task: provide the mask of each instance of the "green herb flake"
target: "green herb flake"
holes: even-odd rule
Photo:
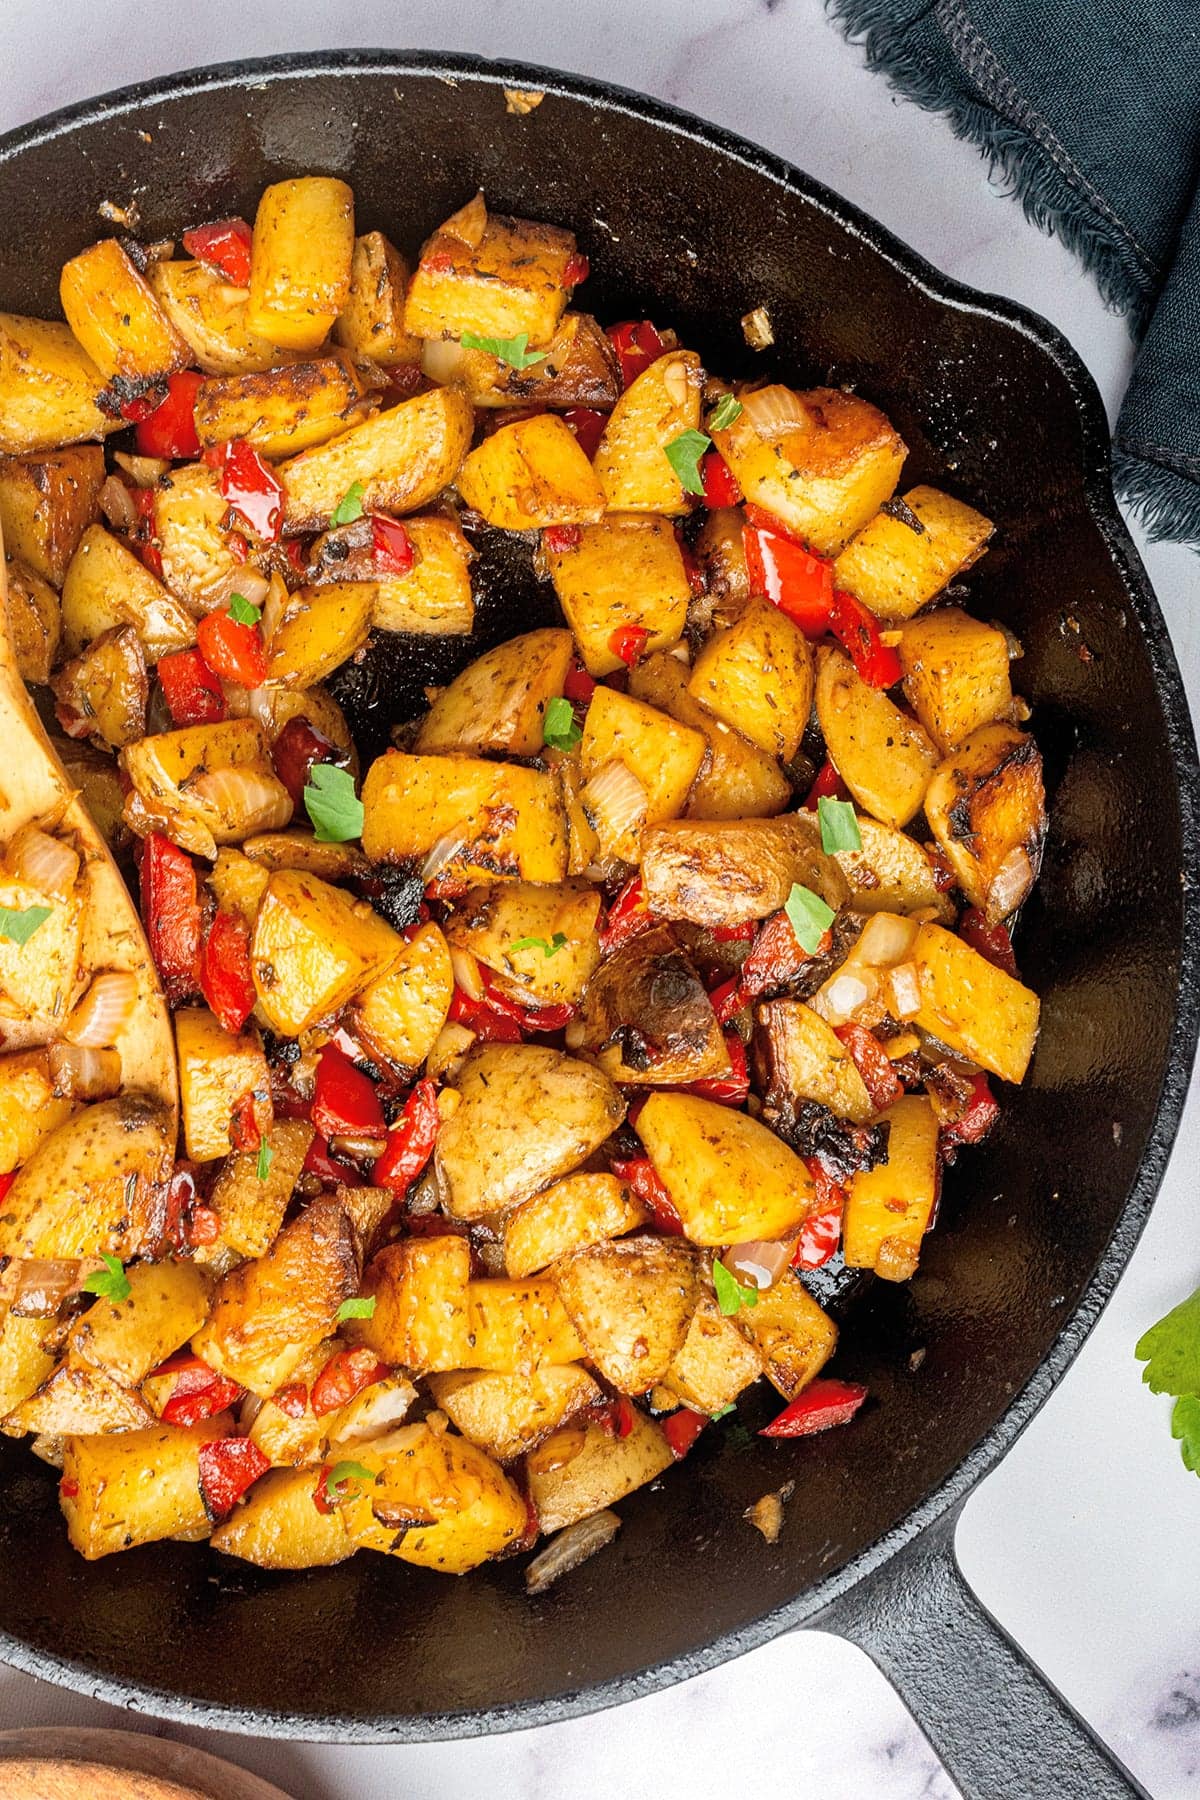
[[[348,771],[332,764],[316,763],[310,769],[309,780],[304,790],[304,802],[316,839],[323,842],[343,842],[361,837],[364,820],[363,805],[356,792],[353,778]]]
[[[123,1265],[115,1255],[100,1253],[106,1268],[92,1272],[82,1283],[83,1291],[96,1295],[115,1304],[122,1302],[129,1297],[131,1290]]]
[[[725,1405],[715,1412],[710,1415],[710,1422],[715,1422],[731,1414],[735,1413],[736,1409],[735,1403],[731,1402]]]
[[[460,341],[464,348],[485,352],[519,371],[545,360],[547,352],[543,351],[528,352],[528,333],[523,332],[506,339],[482,336],[469,332],[463,332]]]
[[[685,491],[703,497],[704,486],[700,471],[700,460],[711,446],[711,439],[698,429],[689,428],[664,447],[664,453]]]
[[[16,909],[0,906],[0,939],[23,947],[51,915],[53,907],[35,906],[24,909]]]
[[[785,904],[784,909],[800,946],[809,955],[817,954],[825,933],[834,921],[835,913],[819,896],[797,882],[792,887]]]
[[[335,1316],[335,1323],[341,1323],[351,1319],[372,1319],[376,1308],[376,1296],[360,1296],[348,1299],[340,1305]]]
[[[743,404],[730,393],[722,395],[709,421],[710,429],[717,430],[727,429],[731,425],[741,416],[744,410]]]
[[[1200,1397],[1189,1394],[1178,1398],[1172,1411],[1171,1429],[1173,1438],[1180,1441],[1181,1456],[1186,1467],[1193,1472],[1200,1474]]]
[[[566,934],[557,931],[550,940],[536,936],[526,936],[512,942],[508,947],[511,952],[526,949],[540,949],[546,958],[553,956],[566,947],[568,940]]]
[[[330,516],[331,526],[343,526],[354,522],[363,516],[363,503],[364,484],[356,479],[350,486],[334,508]]]
[[[582,732],[575,719],[572,703],[563,696],[556,696],[549,701],[546,707],[543,725],[543,741],[548,747],[569,753],[581,741]]]
[[[841,851],[862,851],[861,835],[853,804],[847,801],[821,796],[817,808],[820,827],[822,848],[825,853],[830,854]]]
[[[235,593],[230,596],[227,611],[230,618],[236,623],[247,626],[257,626],[261,620],[261,610],[250,602],[241,594]]]
[[[373,1483],[378,1478],[361,1464],[353,1461],[341,1461],[332,1466],[326,1473],[323,1481],[324,1495],[328,1504],[335,1506],[343,1501],[351,1484],[359,1481]]]
[[[260,1183],[266,1181],[274,1154],[274,1153],[267,1141],[264,1137],[260,1142],[256,1164],[256,1177]]]
[[[1175,1399],[1171,1422],[1172,1435],[1180,1444],[1182,1458],[1187,1468],[1200,1475],[1200,1288],[1143,1333],[1135,1347],[1135,1358],[1146,1363],[1142,1378],[1154,1393],[1172,1395]]]
[[[715,1258],[712,1265],[712,1276],[717,1299],[721,1313],[726,1316],[734,1316],[743,1307],[752,1308],[758,1304],[759,1294],[757,1287],[742,1284],[719,1258]]]

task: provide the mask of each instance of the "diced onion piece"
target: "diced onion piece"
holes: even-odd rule
[[[61,839],[52,836],[32,823],[19,830],[9,847],[6,859],[9,870],[17,880],[61,902],[66,902],[71,898],[79,873],[80,859],[76,851]]]
[[[686,405],[689,393],[689,379],[687,365],[681,361],[672,360],[667,362],[662,375],[663,386],[668,397],[676,407],[681,408]]]
[[[0,1280],[0,1300],[18,1317],[53,1318],[67,1299],[79,1291],[86,1276],[101,1265],[98,1259],[16,1258],[9,1263]]]
[[[260,630],[264,645],[269,646],[282,618],[290,598],[286,583],[277,570],[272,574],[261,601],[253,600],[248,593],[243,596],[257,606],[261,603],[262,611]]]
[[[813,422],[812,413],[793,390],[781,384],[774,383],[739,394],[744,411],[736,425],[752,430],[760,441],[773,442],[795,431],[810,428]]]
[[[336,1135],[328,1140],[330,1150],[334,1156],[348,1159],[357,1162],[375,1162],[387,1147],[387,1137],[374,1138],[367,1136],[345,1134]]]
[[[435,842],[425,857],[420,873],[422,884],[427,885],[434,880],[452,863],[458,858],[466,846],[467,840],[463,832],[447,832]]]
[[[668,654],[686,665],[690,665],[691,659],[690,649],[685,639],[680,639],[679,643],[672,647]]]
[[[137,487],[152,487],[170,470],[171,464],[167,459],[120,452],[116,452],[113,457],[116,464],[128,473]]]
[[[915,963],[905,962],[890,969],[888,976],[888,984],[890,991],[890,1003],[889,1010],[896,1019],[905,1019],[915,1016],[921,1007],[921,996],[918,972]]]
[[[1033,885],[1034,871],[1030,856],[1024,847],[1016,846],[1006,855],[993,878],[988,891],[987,914],[989,921],[996,922],[1008,916],[1023,902]]]
[[[215,815],[223,836],[244,838],[257,832],[281,829],[292,818],[293,808],[288,793],[274,776],[252,767],[244,765],[209,772],[192,781],[186,789],[188,800],[199,805],[205,815]]]
[[[440,233],[457,239],[473,248],[478,248],[487,226],[487,212],[484,194],[480,191],[441,226]]]
[[[54,1093],[57,1097],[87,1101],[109,1098],[120,1092],[122,1075],[120,1054],[115,1050],[104,1048],[99,1049],[56,1041],[48,1047],[49,1070]]]
[[[915,1274],[918,1264],[920,1247],[918,1243],[898,1235],[884,1238],[880,1244],[876,1256],[875,1271],[881,1278],[893,1281],[907,1281]]]
[[[379,1382],[366,1390],[356,1399],[352,1421],[347,1428],[338,1431],[337,1444],[359,1444],[380,1436],[402,1422],[407,1415],[415,1395],[413,1388],[405,1382]]]
[[[467,356],[461,344],[454,340],[425,339],[422,344],[422,374],[439,385],[449,385],[457,379],[461,372]]]
[[[610,1543],[620,1528],[621,1520],[611,1509],[604,1509],[568,1526],[551,1539],[543,1551],[529,1563],[525,1572],[526,1592],[532,1595],[543,1592],[554,1582]]]
[[[62,1034],[68,1042],[82,1048],[104,1049],[114,1046],[132,1016],[137,1003],[137,978],[132,971],[107,971],[96,976],[69,1016]]]
[[[783,1505],[794,1491],[795,1483],[789,1482],[779,1490],[765,1494],[742,1514],[743,1518],[758,1529],[768,1544],[774,1545],[779,1538],[783,1522]]]
[[[854,963],[876,968],[886,968],[903,961],[910,955],[919,928],[915,921],[902,915],[880,912],[871,915],[854,947],[851,958]]]
[[[34,1455],[51,1466],[61,1470],[64,1462],[64,1439],[62,1435],[43,1433],[31,1438],[29,1447]]]
[[[251,605],[255,607],[262,607],[272,586],[272,580],[252,565],[246,564],[238,570],[236,578],[232,581],[230,591],[238,594]]]
[[[138,522],[137,507],[127,486],[115,475],[109,475],[102,486],[99,497],[100,510],[110,525],[122,532],[133,532]]]
[[[836,1027],[853,1019],[856,1013],[874,998],[877,984],[873,972],[866,969],[852,971],[843,969],[812,996],[809,1003],[828,1023]]]
[[[442,1029],[435,1040],[426,1061],[426,1074],[431,1081],[452,1080],[458,1064],[475,1042],[475,1034],[469,1028],[456,1022],[448,1022]]]
[[[794,1248],[793,1241],[765,1240],[753,1240],[725,1249],[720,1260],[742,1285],[764,1290],[774,1285],[788,1268]]]
[[[647,814],[647,796],[644,786],[620,760],[612,760],[603,766],[584,787],[580,797],[587,817],[597,835],[603,855],[616,855],[618,846],[638,836]]]
[[[450,952],[451,961],[456,984],[469,999],[477,1001],[483,998],[485,989],[478,962],[473,953],[457,946],[452,946]]]
[[[771,346],[775,340],[769,315],[765,307],[758,306],[743,316],[740,322],[746,343],[753,349],[762,350]]]

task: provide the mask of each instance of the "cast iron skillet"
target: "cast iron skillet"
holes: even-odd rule
[[[102,231],[99,202],[138,200],[145,237],[253,206],[265,183],[301,171],[336,172],[354,183],[361,229],[382,227],[408,250],[480,184],[496,208],[573,226],[593,263],[586,303],[604,319],[646,315],[672,324],[725,373],[774,366],[800,381],[852,382],[886,410],[912,448],[904,480],[932,479],[982,505],[998,524],[996,545],[971,579],[973,611],[1011,624],[1026,648],[1018,673],[1046,758],[1052,817],[1045,872],[1018,941],[1023,970],[1045,1005],[1035,1066],[992,1140],[950,1174],[942,1216],[911,1286],[873,1285],[848,1296],[839,1371],[869,1384],[873,1400],[852,1427],[817,1442],[772,1445],[748,1434],[774,1404],[756,1395],[660,1483],[623,1503],[624,1528],[613,1546],[532,1603],[514,1563],[452,1581],[363,1554],[337,1569],[274,1578],[191,1547],[159,1544],[89,1567],[68,1550],[50,1473],[20,1445],[0,1445],[0,1652],[18,1666],[104,1698],[203,1726],[350,1742],[424,1740],[531,1726],[626,1700],[709,1668],[794,1626],[816,1622],[860,1641],[901,1687],[967,1795],[1092,1800],[1131,1791],[1124,1777],[973,1601],[954,1569],[952,1526],[970,1486],[1003,1454],[1077,1352],[1130,1254],[1161,1178],[1182,1108],[1197,1029],[1198,905],[1180,878],[1198,855],[1196,747],[1165,626],[1112,500],[1105,421],[1094,386],[1070,347],[1039,318],[946,281],[872,222],[785,163],[666,107],[595,83],[453,57],[351,51],[230,66],[161,81],[70,110],[0,140],[0,307],[53,313],[59,265]],[[449,665],[416,639],[392,644],[342,696],[368,749]],[[451,646],[452,662],[552,615],[522,553],[500,558],[485,544],[480,639]],[[790,1478],[797,1483],[780,1544],[770,1549],[740,1515],[751,1501]],[[761,303],[774,321],[776,353],[758,361],[743,345],[738,319]],[[506,113],[504,86],[547,92],[531,116]]]

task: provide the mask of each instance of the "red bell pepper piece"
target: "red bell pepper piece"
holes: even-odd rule
[[[353,1166],[333,1156],[324,1137],[317,1135],[311,1142],[302,1167],[302,1173],[316,1176],[324,1185],[337,1186],[351,1186],[362,1185],[361,1176]]]
[[[810,1435],[852,1420],[868,1393],[865,1386],[832,1378],[817,1378],[769,1424],[757,1435],[775,1438],[792,1438]]]
[[[447,1015],[450,1021],[462,1024],[474,1032],[481,1042],[519,1043],[522,1036],[521,1026],[517,1019],[490,1006],[485,998],[474,999],[456,985]]]
[[[586,705],[590,703],[597,685],[593,677],[578,663],[572,663],[564,679],[563,686],[564,696],[575,704]]]
[[[1017,977],[1017,966],[1010,934],[1002,923],[990,924],[980,909],[972,907],[965,910],[958,923],[958,935],[973,949],[991,963],[1013,977]]]
[[[643,653],[650,634],[647,628],[634,625],[625,625],[615,629],[610,635],[608,641],[608,649],[630,668],[634,667]]]
[[[345,765],[347,755],[306,718],[299,715],[289,720],[272,746],[271,755],[276,775],[287,791],[297,809],[303,808],[303,792],[309,782],[312,768],[315,764],[325,762]]]
[[[634,1194],[647,1209],[656,1228],[664,1234],[683,1235],[683,1223],[666,1188],[649,1158],[644,1156],[612,1160],[611,1171],[618,1179],[627,1182]]]
[[[226,502],[252,532],[263,541],[272,542],[280,536],[283,517],[283,489],[273,470],[245,439],[235,439],[220,447],[221,493]]]
[[[757,920],[748,920],[734,925],[709,927],[709,936],[716,942],[751,942],[757,934],[759,928]]]
[[[835,1034],[849,1053],[863,1081],[875,1111],[882,1111],[903,1096],[903,1086],[886,1051],[871,1031],[855,1023],[847,1023],[835,1028]]]
[[[140,869],[142,915],[153,957],[169,1002],[174,1006],[199,990],[201,918],[196,870],[190,856],[161,833],[150,833],[144,841]]]
[[[121,402],[118,411],[121,419],[136,426],[151,416],[167,400],[168,392],[166,381],[159,381],[142,389],[142,391]]]
[[[940,848],[926,844],[925,851],[929,860],[935,886],[940,893],[950,892],[957,886],[958,878],[952,866]]]
[[[253,235],[250,225],[238,216],[205,224],[182,233],[183,246],[188,255],[214,269],[230,284],[237,287],[249,286]]]
[[[245,1152],[258,1151],[262,1140],[262,1132],[253,1090],[247,1090],[232,1107],[229,1131],[231,1144],[234,1150]]]
[[[661,1421],[661,1428],[675,1461],[681,1460],[688,1452],[702,1431],[710,1423],[709,1416],[685,1407],[672,1413]]]
[[[617,1439],[624,1439],[632,1433],[637,1421],[637,1412],[628,1396],[620,1395],[609,1401],[597,1402],[584,1410],[583,1418],[597,1424],[609,1435]]]
[[[942,1129],[939,1140],[943,1151],[965,1144],[977,1144],[988,1134],[999,1118],[1000,1108],[991,1091],[987,1074],[981,1073],[974,1078],[970,1099],[958,1120]]]
[[[633,876],[621,889],[608,910],[603,929],[598,933],[602,956],[606,957],[656,922],[646,903],[643,884],[640,876]]]
[[[739,980],[743,995],[747,999],[756,997],[771,989],[785,987],[798,976],[811,959],[799,942],[786,912],[780,911],[766,920],[759,930],[752,948],[741,964]],[[824,946],[824,936],[818,954]]]
[[[241,916],[230,911],[217,911],[201,951],[200,968],[200,987],[208,1005],[226,1031],[236,1034],[240,1032],[255,1004],[256,994],[251,969],[249,928]]]
[[[705,453],[700,466],[700,473],[703,486],[703,503],[710,510],[739,504],[743,498],[742,490],[727,462],[718,450],[714,448]]]
[[[0,1174],[0,1202],[4,1199],[16,1178],[16,1171]]]
[[[403,1196],[424,1170],[432,1154],[440,1121],[436,1089],[431,1081],[422,1078],[411,1090],[398,1123],[389,1133],[387,1147],[374,1164],[372,1179],[375,1185],[385,1187],[398,1197]]]
[[[309,1398],[309,1390],[302,1382],[296,1382],[288,1385],[277,1391],[273,1397],[273,1403],[289,1418],[297,1420],[303,1417],[308,1408]]]
[[[544,528],[541,534],[541,544],[548,555],[562,555],[578,549],[581,540],[581,527],[577,525],[552,525]]]
[[[624,321],[609,328],[608,335],[618,358],[624,388],[628,388],[638,375],[667,352],[668,347],[650,321]]]
[[[791,1267],[816,1268],[828,1262],[837,1250],[841,1240],[842,1208],[838,1207],[810,1214],[803,1223],[791,1262]]]
[[[587,278],[590,271],[589,257],[580,252],[576,252],[568,260],[565,266],[562,279],[564,287],[571,289],[580,284]]]
[[[214,1522],[225,1517],[237,1501],[270,1466],[269,1460],[249,1437],[231,1436],[202,1445],[199,1452],[199,1482],[201,1498],[207,1515]]]
[[[135,438],[137,450],[142,456],[172,459],[191,459],[199,456],[200,446],[195,424],[194,412],[198,393],[205,377],[194,371],[181,371],[167,377],[165,399],[136,424]]]
[[[742,1011],[748,1002],[742,990],[739,977],[735,976],[711,991],[709,998],[718,1021],[722,1025],[726,1025],[738,1012]]]
[[[181,1426],[189,1426],[211,1417],[235,1403],[245,1391],[239,1384],[219,1374],[199,1357],[185,1350],[179,1352],[152,1371],[152,1377],[174,1376],[170,1395],[162,1409],[161,1417],[166,1424]]]
[[[138,522],[131,540],[132,546],[148,569],[160,579],[164,573],[160,549],[154,540],[156,490],[151,487],[135,487],[128,490],[138,515]]]
[[[607,423],[607,415],[594,409],[586,408],[571,408],[562,415],[565,423],[575,436],[577,442],[589,460],[593,458]]]
[[[260,626],[241,623],[224,610],[216,610],[202,618],[197,628],[197,642],[204,659],[218,676],[249,689],[261,687],[266,679],[268,665]]]
[[[347,1404],[361,1391],[390,1374],[388,1366],[380,1361],[374,1352],[364,1347],[339,1350],[326,1363],[312,1385],[309,1403],[315,1416],[321,1417]]]
[[[846,798],[847,791],[832,761],[827,757],[817,773],[804,802],[805,809],[816,813],[820,798]]]
[[[745,1047],[739,1035],[733,1031],[726,1031],[725,1044],[731,1067],[730,1074],[703,1078],[689,1084],[687,1091],[725,1105],[742,1106],[749,1093],[749,1077]]]
[[[204,1205],[195,1205],[191,1208],[187,1228],[187,1239],[190,1246],[202,1246],[215,1243],[220,1235],[220,1217],[216,1211]]]
[[[484,967],[481,972],[485,990],[483,1004],[498,1013],[514,1020],[523,1031],[548,1032],[562,1030],[574,1015],[576,1008],[567,1002],[539,1007],[527,1006],[503,993],[496,985],[490,971]]]
[[[832,565],[816,556],[774,524],[749,522],[743,526],[743,543],[751,594],[760,594],[776,605],[808,635],[819,636],[828,629],[834,596]]]
[[[318,1132],[327,1139],[344,1136],[383,1138],[386,1134],[386,1123],[376,1086],[336,1044],[330,1043],[321,1050],[318,1061],[311,1115],[312,1122]]]
[[[829,625],[849,654],[860,677],[873,688],[888,688],[901,679],[902,670],[897,650],[882,643],[879,621],[856,597],[842,590],[833,592]]]
[[[72,1499],[78,1496],[79,1490],[79,1485],[77,1481],[67,1478],[63,1478],[58,1485],[60,1494],[63,1498]]]
[[[414,545],[406,529],[400,521],[381,514],[371,514],[373,560],[376,571],[383,576],[405,577],[412,571],[415,559]]]
[[[228,716],[224,693],[219,680],[198,649],[188,649],[166,654],[159,659],[157,673],[167,705],[176,727],[223,721]]]

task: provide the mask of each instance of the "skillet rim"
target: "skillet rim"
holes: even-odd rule
[[[356,47],[233,60],[148,79],[55,110],[0,136],[0,166],[73,131],[178,97],[283,80],[364,74],[456,80],[533,89],[636,117],[728,157],[825,212],[941,305],[993,320],[1029,339],[1068,381],[1080,426],[1083,496],[1131,606],[1148,656],[1175,770],[1183,857],[1179,973],[1165,1067],[1147,1145],[1111,1236],[1077,1302],[1028,1380],[950,1474],[872,1543],[790,1601],[701,1647],[590,1686],[537,1699],[466,1710],[363,1718],[225,1705],[107,1676],[81,1661],[31,1647],[0,1630],[0,1659],[24,1672],[96,1698],[187,1725],[276,1738],[361,1744],[426,1742],[503,1733],[567,1720],[648,1695],[719,1666],[825,1614],[841,1596],[967,1497],[974,1485],[1001,1459],[1064,1375],[1098,1319],[1134,1250],[1166,1171],[1187,1098],[1200,1027],[1200,884],[1186,880],[1186,865],[1200,861],[1200,771],[1190,710],[1166,622],[1113,495],[1108,424],[1098,388],[1078,353],[1057,328],[1023,305],[950,279],[863,211],[783,158],[678,107],[611,82],[516,61],[494,60],[456,51],[434,52]]]

